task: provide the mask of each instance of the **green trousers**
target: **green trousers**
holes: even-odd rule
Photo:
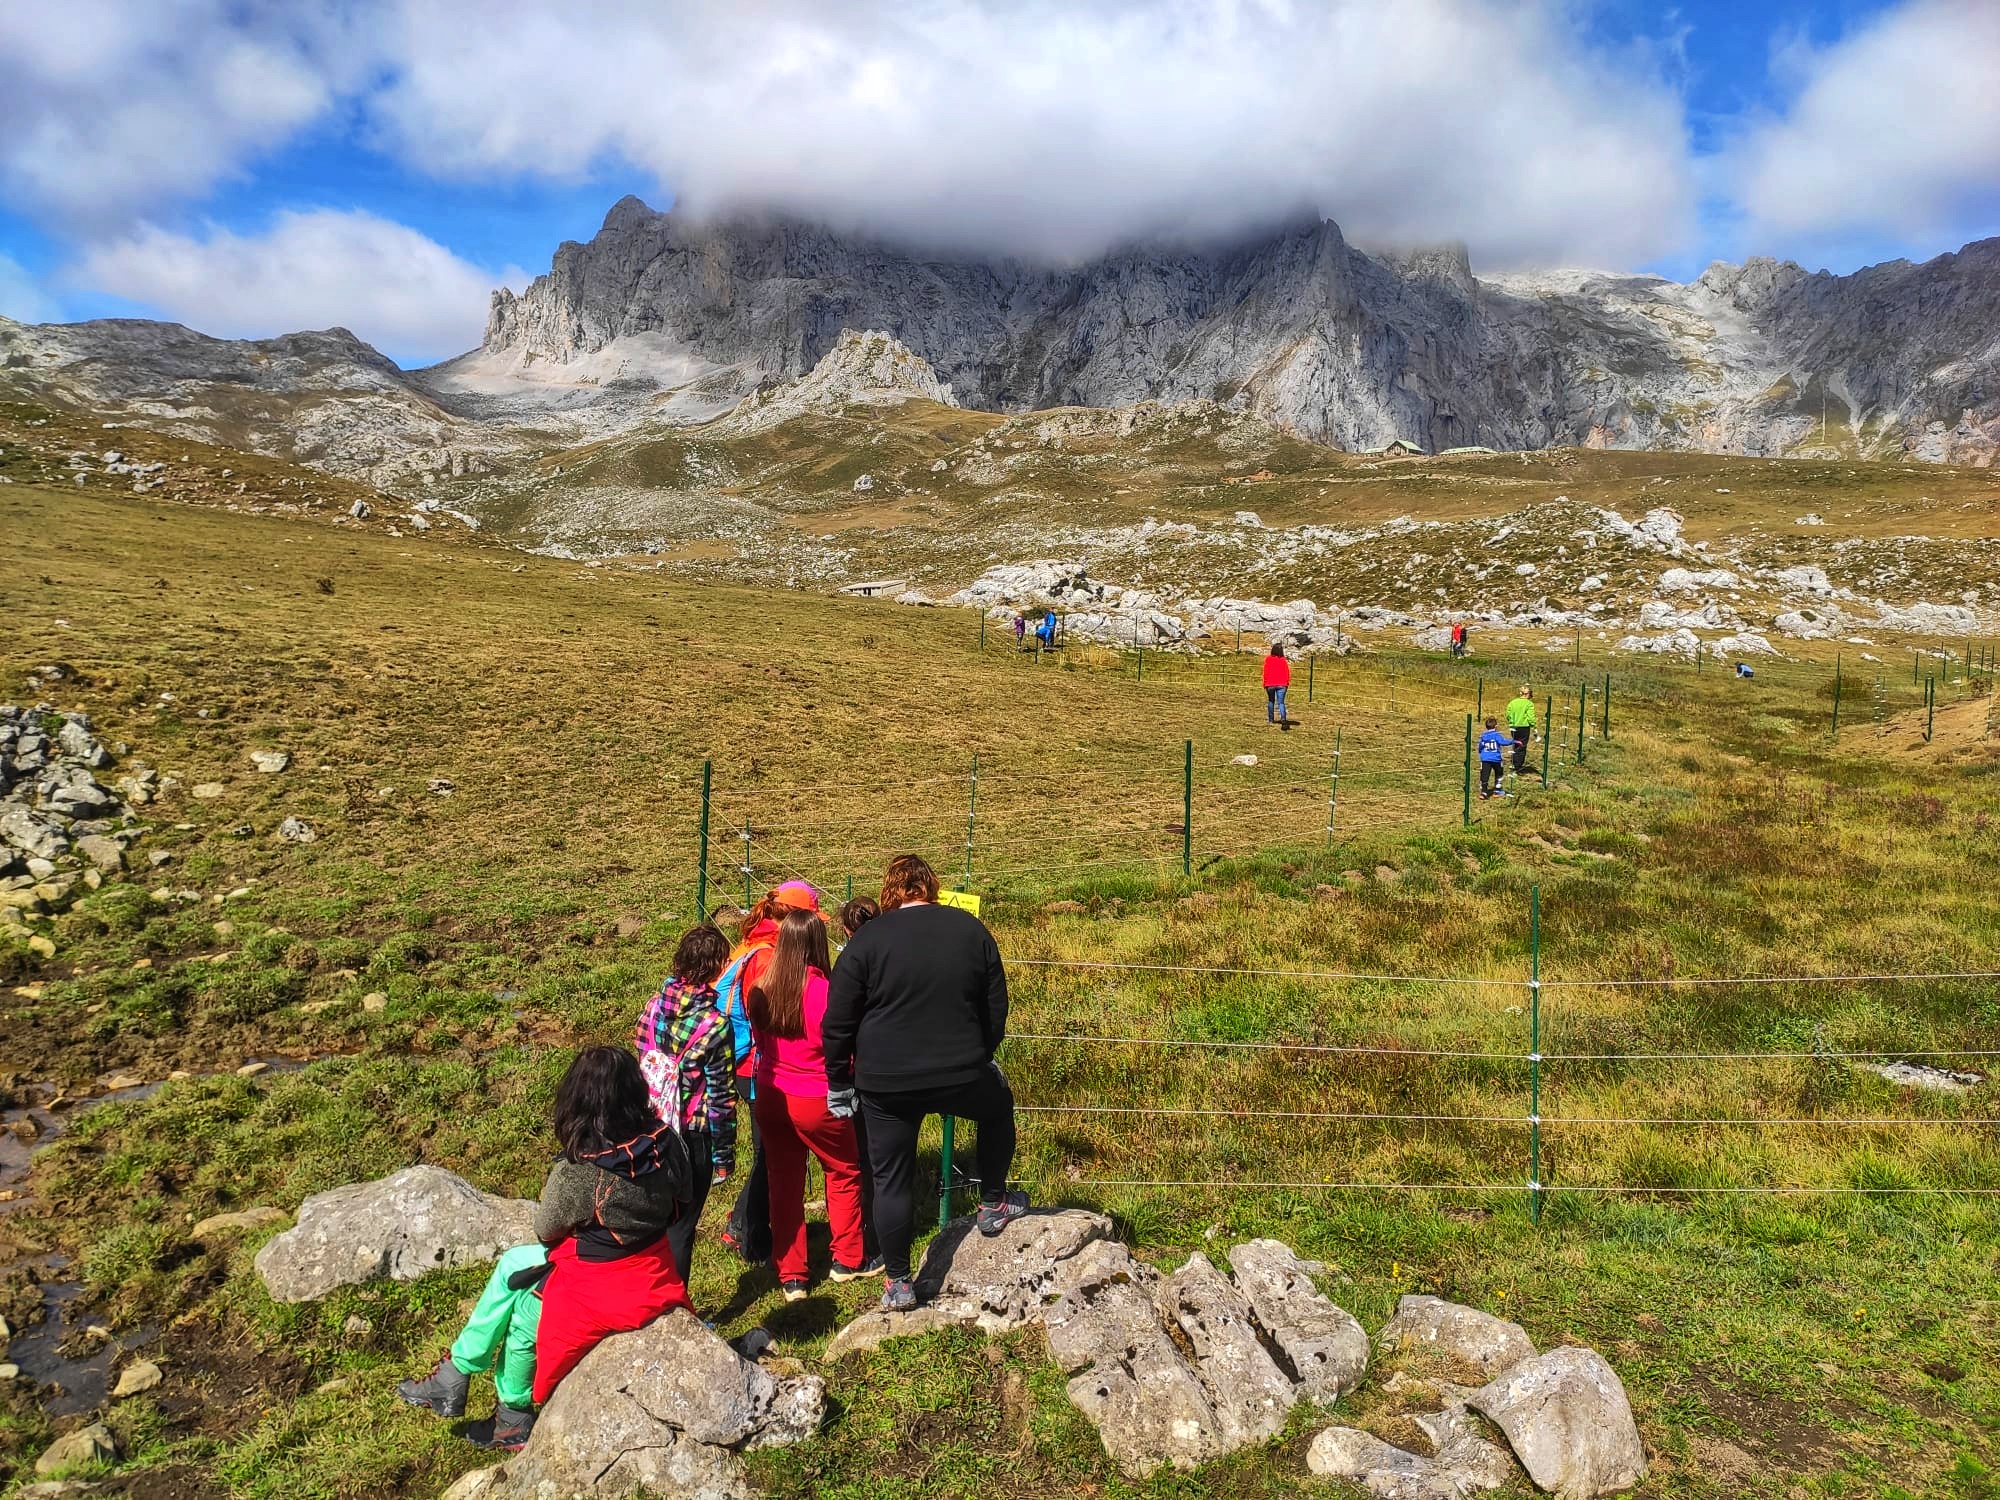
[[[542,1244],[515,1246],[501,1255],[464,1328],[451,1347],[450,1356],[455,1368],[469,1376],[492,1370],[498,1399],[505,1406],[524,1411],[531,1409],[536,1357],[536,1340],[542,1306],[539,1290],[515,1290],[508,1285],[509,1278],[523,1269],[543,1264],[548,1257]]]

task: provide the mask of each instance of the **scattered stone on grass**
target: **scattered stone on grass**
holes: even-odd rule
[[[1864,1069],[1896,1084],[1943,1092],[1964,1092],[1985,1082],[1985,1075],[1976,1072],[1945,1069],[1930,1065],[1898,1061],[1889,1063],[1863,1063]]]
[[[1533,1343],[1519,1324],[1431,1296],[1407,1295],[1400,1298],[1396,1314],[1378,1335],[1377,1344],[1384,1351],[1431,1351],[1459,1370],[1485,1382],[1536,1353]]]
[[[361,1002],[362,1009],[369,1013],[380,1013],[386,1008],[387,998],[385,993],[377,991],[368,993],[363,996]]]
[[[149,1360],[141,1359],[128,1364],[122,1371],[111,1393],[112,1399],[125,1399],[155,1388],[161,1384],[164,1377],[159,1365]]]
[[[1592,1349],[1566,1345],[1517,1364],[1468,1399],[1468,1404],[1499,1426],[1537,1486],[1571,1500],[1616,1493],[1638,1484],[1648,1472],[1644,1451],[1622,1382],[1607,1362]]]
[[[613,1335],[595,1347],[558,1386],[521,1453],[499,1465],[466,1475],[445,1492],[445,1500],[536,1500],[546,1496],[627,1497],[648,1494],[697,1496],[704,1500],[748,1500],[753,1493],[739,1455],[748,1450],[797,1443],[816,1431],[824,1418],[824,1383],[814,1375],[780,1379],[739,1354],[686,1310],[677,1310],[635,1331]]]
[[[291,763],[291,757],[288,752],[280,750],[254,751],[249,754],[252,764],[258,772],[265,774],[278,774],[288,769]]]
[[[1234,1246],[1226,1257],[1259,1325],[1267,1332],[1306,1398],[1327,1405],[1357,1386],[1365,1374],[1370,1351],[1369,1337],[1358,1321],[1318,1291],[1305,1264],[1287,1247],[1276,1240],[1258,1239]]]
[[[39,1475],[46,1475],[96,1462],[114,1463],[119,1456],[119,1448],[111,1431],[100,1422],[84,1427],[58,1438],[36,1461],[35,1472]]]
[[[276,835],[280,840],[293,843],[308,844],[316,841],[319,836],[315,828],[304,820],[295,816],[288,816],[279,825]]]
[[[533,1241],[533,1201],[504,1199],[481,1191],[445,1169],[429,1165],[410,1167],[378,1181],[344,1186],[304,1199],[295,1226],[265,1243],[253,1264],[272,1298],[280,1303],[316,1300],[337,1287],[385,1279],[408,1280],[433,1270],[495,1259],[505,1248]]]

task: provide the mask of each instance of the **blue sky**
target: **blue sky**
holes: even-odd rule
[[[1921,258],[2000,230],[2000,5],[1993,0],[1689,0],[1674,6],[1619,0],[890,0],[555,4],[524,0],[17,0],[0,10],[0,314],[35,319],[164,315],[228,337],[344,323],[406,364],[447,356],[477,342],[490,288],[539,273],[559,240],[588,237],[621,194],[702,210],[766,204],[937,247],[1075,260],[1134,236],[1223,234],[1310,204],[1370,247],[1463,239],[1479,269],[1570,263],[1691,277],[1711,260],[1769,252],[1840,271],[1901,254]]]

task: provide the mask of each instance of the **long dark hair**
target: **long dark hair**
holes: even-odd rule
[[[825,975],[832,968],[825,922],[816,914],[792,909],[780,921],[774,955],[759,984],[751,988],[746,1004],[753,1027],[778,1038],[795,1039],[805,1036],[804,991],[809,967]]]
[[[578,1052],[558,1087],[552,1127],[565,1157],[572,1162],[660,1129],[661,1122],[650,1106],[647,1087],[636,1057],[627,1048],[597,1045]]]

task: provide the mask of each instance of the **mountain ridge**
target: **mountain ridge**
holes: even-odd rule
[[[633,338],[652,338],[713,372],[735,370],[740,388],[805,375],[845,330],[881,329],[923,356],[969,405],[1000,411],[1188,399],[1229,400],[1315,440],[1368,449],[1402,436],[1430,447],[1476,444],[1517,450],[1564,445],[1678,448],[1772,456],[1820,447],[1862,457],[1909,450],[1922,459],[1989,462],[2000,433],[2000,344],[1984,331],[2000,325],[2000,237],[1918,264],[1892,261],[1840,277],[1764,257],[1713,265],[1690,284],[1621,273],[1511,273],[1475,278],[1462,246],[1375,257],[1350,245],[1333,222],[1290,222],[1263,235],[1207,247],[1131,246],[1075,268],[927,254],[770,213],[697,221],[626,197],[589,242],[567,241],[525,292],[495,291],[480,359],[540,366],[543,379]]]

